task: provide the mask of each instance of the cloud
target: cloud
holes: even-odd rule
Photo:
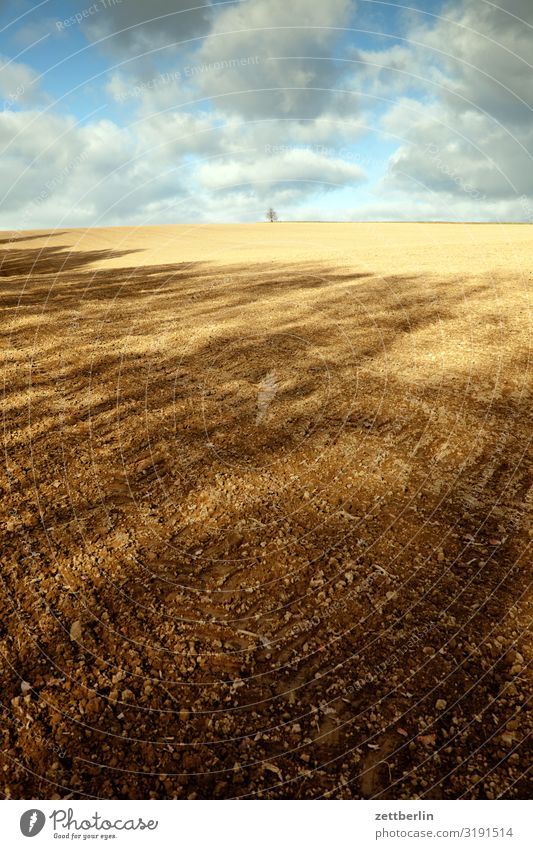
[[[404,141],[390,159],[388,173],[381,187],[382,191],[436,192],[462,203],[469,200],[477,203],[477,217],[492,217],[494,209],[505,207],[490,206],[491,202],[515,198],[522,194],[533,195],[533,171],[531,157],[533,150],[533,75],[531,47],[533,6],[520,0],[505,0],[506,11],[487,3],[454,3],[446,6],[441,17],[434,26],[417,27],[409,33],[412,43],[408,53],[401,51],[402,68],[421,75],[424,68],[431,68],[422,99],[401,97],[382,119],[382,129],[403,137]],[[384,51],[382,58],[384,64],[393,58],[393,49]]]
[[[65,37],[65,32],[58,27],[58,19],[50,17],[39,17],[32,20],[26,21],[13,33],[13,39],[15,43],[24,47],[32,47],[38,42],[43,41],[50,36],[55,39]]]
[[[106,119],[83,126],[68,118],[28,111],[23,113],[0,113],[0,178],[5,191],[1,200],[0,227],[22,229],[40,226],[87,225],[150,220],[155,211],[174,205],[191,191],[184,164],[164,162],[156,148],[147,147],[139,136]]]
[[[249,157],[244,161],[232,160],[205,164],[198,169],[197,176],[202,186],[210,190],[231,189],[235,187],[253,186],[262,194],[269,191],[275,186],[286,183],[301,183],[306,193],[357,184],[365,179],[364,172],[355,164],[323,155],[312,150],[295,148],[279,152],[274,147],[271,153],[267,150],[262,156]]]
[[[402,144],[389,160],[388,173],[382,189],[418,191],[428,190],[468,196],[479,201],[515,197],[520,193],[533,194],[533,171],[529,153],[524,151],[520,144],[533,151],[533,126],[519,132],[520,142],[504,128],[496,124],[488,117],[472,111],[466,111],[458,114],[437,104],[417,113],[412,108],[408,117],[402,123],[401,114],[406,105],[404,100],[387,118],[387,126],[402,127],[408,143]]]
[[[268,116],[304,120],[324,114],[354,115],[358,106],[355,92],[336,92],[346,75],[346,65],[338,60],[343,52],[338,44],[356,7],[354,0],[331,0],[327,3],[312,5],[305,0],[294,0],[289,4],[283,0],[242,0],[236,3],[220,4],[210,7],[201,26],[194,26],[207,38],[184,45],[172,59],[165,50],[166,73],[174,75],[174,91],[168,86],[152,85],[159,74],[147,63],[130,65],[115,77],[114,87],[123,86],[131,92],[151,83],[152,92],[141,91],[144,106],[149,102],[161,108],[171,105],[172,97],[181,95],[183,100],[196,98],[211,103],[218,111],[251,119]],[[154,44],[169,44],[174,35],[167,19],[157,38],[143,27],[140,33]],[[109,29],[110,21],[95,20],[91,33],[93,37]],[[135,82],[127,80],[129,66],[138,74]],[[117,44],[114,37],[107,48],[116,50]],[[188,29],[179,28],[181,33],[188,34]],[[117,37],[122,51],[122,36]]]
[[[245,0],[205,5],[191,10],[192,3],[132,0],[108,1],[80,25],[90,40],[107,39],[98,47],[111,57],[105,90],[112,100],[111,120],[91,119],[81,125],[65,115],[39,114],[36,107],[46,95],[32,84],[36,74],[28,64],[4,61],[0,71],[0,98],[21,91],[0,116],[0,176],[5,194],[0,215],[4,227],[23,220],[26,227],[62,223],[87,225],[153,221],[258,220],[271,203],[284,217],[383,218],[519,219],[523,212],[516,195],[533,198],[532,54],[533,4],[528,0],[500,0],[499,5],[477,0],[453,0],[442,5],[441,18],[396,11],[378,20],[403,25],[394,39],[362,38],[345,29],[367,15],[351,0],[313,4],[306,0]],[[353,145],[368,133],[367,126],[377,132],[378,152],[362,146],[373,175],[382,167],[372,186],[358,166]],[[350,186],[343,198],[365,198],[356,208],[334,209],[337,188]],[[386,161],[378,159],[384,146],[396,148]],[[329,212],[324,214],[319,201],[327,191]],[[155,50],[149,60],[138,59],[140,53]],[[185,43],[178,49],[164,49],[178,40]],[[93,72],[87,49],[88,77]]]
[[[35,81],[38,76],[37,72],[27,64],[12,61],[7,57],[0,54],[0,96],[3,101],[2,108],[6,110],[35,104],[43,101],[44,97],[39,85]]]
[[[208,116],[177,111],[153,116],[137,125],[136,131],[138,146],[148,157],[156,157],[161,164],[170,161],[175,163],[181,157],[189,155],[211,155],[224,149],[223,133],[214,116]]]
[[[102,46],[105,51],[120,58],[134,58],[147,51],[166,47],[174,42],[183,42],[190,38],[206,35],[210,28],[212,17],[212,7],[207,3],[195,3],[190,0],[152,0],[148,3],[144,0],[107,0],[106,8],[86,20],[84,30],[88,38],[92,41],[106,40]]]
[[[311,204],[305,206],[305,218],[312,220],[335,221],[343,220],[354,221],[450,221],[458,222],[471,221],[483,221],[494,222],[523,220],[526,207],[509,200],[496,201],[487,206],[481,206],[477,200],[443,192],[439,193],[427,193],[422,197],[413,196],[393,197],[388,195],[369,202],[361,203],[352,208],[345,206],[325,209]],[[527,214],[531,220],[533,213],[532,206]]]
[[[95,226],[99,224],[150,223],[157,221],[262,220],[265,205],[275,204],[286,218],[297,217],[297,209],[310,197],[339,187],[359,185],[364,179],[364,174],[356,164],[331,153],[302,148],[270,149],[267,144],[229,159],[223,132],[233,135],[231,126],[217,132],[213,116],[174,114],[169,122],[163,115],[159,125],[149,122],[126,129],[107,119],[82,126],[70,118],[28,111],[0,114],[0,179],[6,190],[1,204],[0,225],[6,229],[48,226]],[[205,150],[201,153],[195,137],[205,139]]]
[[[442,99],[455,110],[474,108],[485,112],[497,120],[513,124],[528,123],[531,119],[533,70],[532,66],[533,6],[520,0],[505,0],[506,11],[491,3],[465,3],[448,7],[445,11],[447,20],[442,19],[434,29],[414,34],[428,49],[436,51],[448,79],[449,92]]]
[[[218,108],[250,118],[262,116],[304,118],[316,117],[326,111],[355,111],[355,98],[334,93],[345,73],[345,65],[336,61],[338,42],[355,9],[355,4],[349,0],[330,0],[326,3],[310,3],[306,0],[249,0],[223,8],[214,20],[212,30],[195,55],[194,62],[209,69],[198,77],[198,87],[205,96],[217,99]],[[222,74],[218,69],[221,64],[248,57],[255,60],[243,66],[225,67]]]

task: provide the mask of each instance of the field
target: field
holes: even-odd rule
[[[3,454],[0,476],[2,579],[0,598],[2,743],[0,791],[13,798],[526,798],[532,719],[528,712],[531,532],[531,284],[533,276],[533,225],[264,223],[255,225],[181,226],[0,233],[0,296],[3,366]]]

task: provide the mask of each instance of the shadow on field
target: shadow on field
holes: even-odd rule
[[[267,796],[306,797],[338,788],[339,762],[362,745],[381,746],[403,711],[407,742],[401,734],[383,757],[389,772],[367,766],[374,779],[361,785],[363,795],[380,796],[427,754],[407,747],[434,707],[437,683],[446,680],[446,698],[469,724],[513,677],[498,654],[494,673],[468,647],[485,636],[518,597],[523,506],[531,481],[521,453],[529,399],[502,395],[489,404],[470,387],[490,378],[490,365],[452,369],[444,362],[422,376],[408,370],[432,340],[443,339],[494,290],[494,275],[467,285],[453,278],[350,273],[319,263],[234,265],[216,269],[202,262],[96,270],[89,265],[131,252],[16,248],[0,251],[0,299],[7,353],[3,413],[9,464],[0,492],[18,507],[4,538],[6,569],[2,616],[12,668],[6,676],[9,695],[20,692],[19,674],[36,688],[41,734],[68,748],[68,762],[50,767],[56,756],[31,745],[15,753],[33,772],[15,778],[33,798],[50,796],[49,776],[78,796],[141,798],[172,795],[164,775],[178,776],[180,796],[230,797],[262,785]],[[458,765],[447,738],[428,782],[440,785]],[[431,633],[403,663],[390,661],[416,628],[431,626]],[[278,791],[257,764],[287,760],[287,785]],[[307,777],[302,777],[301,740],[314,741]],[[76,619],[83,620],[83,645],[69,638],[69,628]],[[475,723],[470,751],[484,744],[483,724]],[[435,664],[417,683],[408,680],[411,668]],[[352,694],[347,685],[370,674],[371,684]],[[348,571],[361,591],[337,588]],[[359,757],[349,766],[354,782],[366,767]],[[383,710],[376,733],[362,720]],[[460,633],[452,653],[439,655],[439,648]],[[335,722],[323,709],[328,700],[335,703]],[[69,679],[66,692],[56,689],[59,674]],[[376,569],[382,583],[364,584]],[[405,798],[401,785],[388,798]],[[180,723],[184,704],[193,716]],[[212,712],[224,720],[207,725]],[[312,583],[321,572],[320,594]]]
[[[81,251],[66,250],[65,246],[50,246],[38,248],[13,248],[5,250],[0,250],[0,278],[27,278],[33,285],[35,277],[41,278],[64,273],[82,268],[92,263],[127,255],[134,252],[130,250],[116,251],[105,250]],[[36,289],[34,294],[38,296],[42,290]],[[33,238],[43,238],[39,236],[20,240],[27,241]]]
[[[13,235],[9,237],[5,237],[0,238],[0,245],[8,245],[17,244],[20,242],[25,242],[39,240],[53,236],[63,235],[64,231],[54,231],[56,232],[41,233],[30,236],[26,234],[22,235]]]

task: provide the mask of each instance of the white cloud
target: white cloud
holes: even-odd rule
[[[531,44],[533,29],[525,22],[488,3],[454,3],[447,6],[436,25],[415,28],[409,34],[414,43],[409,49],[410,55],[401,49],[402,66],[421,76],[424,69],[431,68],[425,90],[425,103],[413,98],[400,98],[382,120],[383,129],[403,137],[405,141],[390,159],[388,175],[381,190],[404,190],[412,195],[438,191],[446,199],[456,198],[457,210],[468,211],[470,203],[476,203],[475,218],[493,218],[497,209],[514,219],[521,214],[515,199],[522,194],[533,196],[533,113],[533,76]],[[506,0],[507,11],[533,19],[533,6],[520,0]],[[388,50],[382,57],[384,63],[392,60],[394,50]],[[500,199],[511,202],[502,205]]]
[[[533,4],[530,0],[501,0],[507,11],[482,0],[454,0],[443,7],[441,19],[418,15],[405,16],[404,40],[376,42],[370,48],[356,49],[344,28],[353,22],[357,6],[353,0],[335,0],[314,4],[306,0],[246,0],[191,9],[185,2],[124,0],[89,17],[81,26],[91,40],[106,39],[99,47],[116,60],[133,59],[110,68],[106,89],[115,106],[115,120],[92,120],[80,127],[73,118],[38,113],[35,107],[44,94],[33,85],[35,71],[23,63],[4,64],[0,71],[0,95],[5,99],[19,88],[18,102],[0,115],[0,178],[6,194],[0,215],[2,226],[12,226],[23,217],[26,227],[69,222],[83,224],[178,220],[256,220],[263,217],[265,203],[279,207],[284,218],[321,217],[318,198],[327,190],[329,207],[335,204],[335,187],[358,187],[365,178],[349,148],[373,125],[382,131],[382,140],[398,145],[381,180],[364,190],[370,200],[354,209],[332,210],[326,216],[341,218],[519,218],[524,209],[517,204],[517,194],[533,197],[532,46]],[[180,49],[163,49],[177,40],[185,43]],[[150,59],[137,61],[140,53],[154,50]],[[124,127],[116,115],[133,119]]]
[[[301,183],[305,192],[324,190],[357,184],[363,181],[365,177],[364,173],[356,164],[322,155],[312,150],[294,148],[287,150],[283,150],[278,154],[274,148],[271,155],[247,157],[245,161],[232,160],[205,164],[198,169],[198,180],[206,188],[216,190],[246,185],[256,187],[260,193],[271,190],[273,186],[289,182]]]
[[[0,97],[4,102],[0,105],[3,110],[7,110],[24,106],[30,106],[43,101],[44,97],[36,80],[38,76],[37,72],[27,64],[13,61],[6,56],[0,55]]]
[[[174,202],[188,192],[188,182],[183,171],[162,161],[156,149],[145,148],[137,135],[107,120],[80,127],[71,119],[31,112],[0,114],[0,175],[5,192],[1,200],[0,225],[6,229],[54,225],[93,225],[99,222],[113,223],[146,219],[154,204]]]

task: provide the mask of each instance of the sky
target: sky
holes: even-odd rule
[[[7,230],[58,227],[261,221],[271,205],[281,220],[378,220],[533,221],[533,0],[387,0],[235,0],[203,4],[198,0],[49,0],[0,0],[0,228]]]

